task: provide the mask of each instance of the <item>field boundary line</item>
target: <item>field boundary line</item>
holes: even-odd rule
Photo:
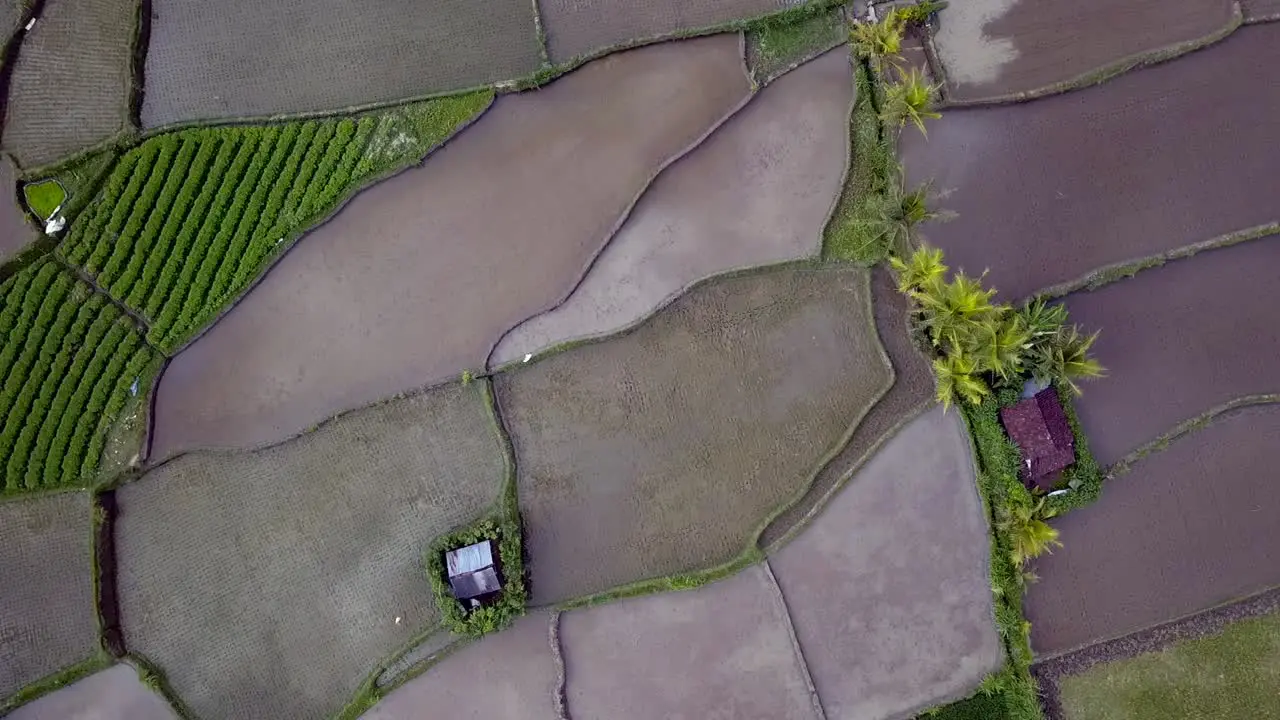
[[[1130,278],[1146,270],[1160,267],[1169,262],[1190,258],[1201,252],[1231,247],[1239,244],[1280,234],[1280,220],[1217,236],[1213,238],[1152,255],[1105,265],[1090,271],[1083,276],[1047,287],[1034,293],[1030,299],[1056,300],[1077,292],[1096,290],[1116,282]]]
[[[1131,71],[1166,62],[1217,43],[1225,39],[1245,24],[1243,13],[1239,0],[1233,0],[1231,16],[1226,25],[1204,36],[1133,54],[1065,80],[1031,90],[968,100],[946,100],[938,105],[938,110],[988,107],[1015,104],[1081,89],[1102,83]]]
[[[784,622],[796,660],[804,678],[816,716],[820,720],[826,720],[826,714],[822,704],[821,698],[815,686],[803,648],[796,633],[790,609],[783,591],[772,570],[770,563],[767,558],[761,563],[762,568],[775,599],[783,611]]]
[[[142,335],[142,342],[160,355],[165,354],[149,342],[146,336],[150,329],[146,321],[139,313],[118,300],[100,285],[97,280],[81,268],[67,261],[55,252],[48,255],[64,269],[69,271],[80,281],[86,284],[96,293],[104,297],[111,304],[132,320]]]
[[[553,690],[552,701],[557,720],[571,720],[567,705],[567,676],[562,643],[560,634],[561,610],[552,610],[549,620],[548,638],[557,675],[556,686]]]
[[[1180,423],[1151,441],[1140,446],[1108,467],[1104,471],[1104,485],[1112,480],[1127,474],[1133,466],[1150,456],[1166,449],[1175,442],[1210,425],[1219,418],[1240,410],[1251,407],[1280,404],[1280,392],[1274,393],[1247,395],[1228,401]]]
[[[542,18],[539,0],[529,0],[532,5],[532,11],[535,31],[543,68],[551,68],[552,66],[549,55],[547,39],[545,28]]]
[[[740,112],[758,94],[750,85],[750,78],[747,74],[748,91],[742,99],[708,127],[689,144],[675,152],[662,161],[640,186],[636,193],[598,243],[575,278],[570,283],[567,290],[554,301],[514,324],[496,338],[491,344],[485,356],[484,368],[485,372],[495,372],[500,368],[515,363],[507,363],[501,366],[494,366],[494,354],[501,342],[517,329],[534,319],[557,309],[566,303],[579,289],[607,247],[611,244],[632,214],[635,208],[660,176],[682,159],[691,154],[726,123]],[[666,301],[640,321],[630,326],[612,331],[603,337],[617,334],[646,320],[671,301]],[[541,356],[541,351],[534,356]]]
[[[1275,587],[1244,598],[1234,600],[1137,631],[1061,653],[1039,661],[1033,666],[1032,671],[1040,685],[1042,701],[1048,720],[1067,720],[1060,696],[1060,682],[1063,678],[1084,672],[1097,665],[1131,659],[1144,654],[1161,651],[1179,642],[1198,639],[1218,634],[1235,622],[1262,617],[1280,611],[1280,587]]]

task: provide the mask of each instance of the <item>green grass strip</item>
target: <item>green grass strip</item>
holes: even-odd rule
[[[1218,635],[1182,641],[1164,650],[1114,662],[1096,665],[1077,675],[1066,676],[1060,683],[1061,702],[1071,720],[1165,720],[1173,718],[1195,718],[1203,720],[1235,720],[1239,718],[1275,718],[1280,716],[1280,613],[1236,622]]]

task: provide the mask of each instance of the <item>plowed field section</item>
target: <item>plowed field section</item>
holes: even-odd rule
[[[13,191],[17,187],[14,168],[11,162],[6,158],[0,160],[0,191],[5,195],[0,200],[0,263],[9,260],[31,242],[39,237],[37,233],[26,221],[23,210],[14,199]]]
[[[1277,360],[1280,356],[1280,311],[1274,303],[1280,292],[1280,237],[1269,237],[1179,260],[1091,292],[1072,294],[1066,301],[1073,322],[1102,332],[1093,350],[1109,374],[1092,382],[1075,405],[1097,460],[1106,466],[1179,424],[1240,396],[1280,392]]]
[[[1032,625],[1032,648],[1046,656],[1136,631],[1279,585],[1280,567],[1273,559],[1280,553],[1280,535],[1274,530],[1280,502],[1274,490],[1277,443],[1280,432],[1280,406],[1273,405],[1239,410],[1194,433],[1174,442],[1171,447],[1138,463],[1131,472],[1109,483],[1100,502],[1055,520],[1065,546],[1035,562],[1040,581],[1030,587],[1025,610]]]
[[[551,60],[558,63],[620,45],[626,45],[725,23],[733,20],[751,18],[784,9],[788,5],[780,0],[700,0],[694,3],[683,0],[540,0],[539,5]]]
[[[771,512],[802,494],[826,455],[837,450],[869,407],[883,394],[892,378],[870,315],[866,270],[854,268],[818,269],[790,266],[738,277],[714,279],[698,286],[629,333],[558,353],[496,377],[500,405],[516,450],[534,603],[545,604],[583,596],[649,578],[703,569],[732,560],[746,550]]]
[[[1121,4],[1104,0],[974,0],[950,5],[940,13],[935,43],[947,75],[949,100],[959,102],[983,100],[1047,90],[1123,60],[1215,34],[1231,24],[1235,5],[1229,0],[1130,0]]]
[[[0,283],[0,375],[5,376],[0,391],[0,456],[5,457],[3,492],[18,492],[64,485],[81,485],[94,481],[111,423],[129,399],[147,386],[158,367],[159,355],[146,344],[133,321],[55,261],[47,257]]]
[[[440,620],[423,565],[423,554],[434,537],[479,517],[495,504],[506,475],[503,452],[479,388],[454,386],[350,413],[296,440],[252,454],[188,454],[119,489],[116,534],[121,622],[128,647],[158,664],[177,693],[201,719],[334,717],[377,663]]]
[[[41,497],[7,501],[0,504],[0,613],[0,704],[21,687],[87,658],[97,649],[92,558],[92,510],[87,493],[62,493]]]
[[[239,296],[302,230],[333,210],[354,188],[391,168],[414,162],[489,103],[488,93],[477,93],[349,119],[300,122],[269,126],[187,130],[155,137],[125,154],[113,170],[99,196],[74,225],[58,252],[69,262],[85,269],[110,294],[149,320],[149,341],[171,352],[215,318],[224,306]]]
[[[10,82],[2,144],[24,168],[45,165],[111,138],[129,126],[132,74],[132,52],[138,12],[136,3],[119,0],[45,0],[40,18],[23,39]]]
[[[1273,68],[1280,65],[1280,25],[1266,24],[1242,29],[1218,45],[1171,62],[1133,72],[1096,87],[1023,104],[995,108],[951,110],[931,125],[927,142],[916,132],[903,133],[902,156],[911,183],[933,180],[938,190],[955,190],[940,205],[959,214],[953,221],[924,228],[928,240],[945,250],[950,264],[976,274],[989,267],[988,284],[1012,301],[1048,286],[1075,279],[1101,266],[1150,255],[1280,219],[1275,190],[1275,168],[1280,165],[1280,124],[1264,119],[1280,116],[1280,83],[1274,82]]]
[[[541,59],[531,0],[382,0],[373,4],[340,0],[311,0],[303,5],[254,0],[155,0],[145,72],[147,86],[141,121],[146,129],[190,121],[338,111],[357,106],[390,102],[468,88],[528,75],[539,68]]]
[[[161,458],[183,449],[255,445],[280,440],[343,410],[483,368],[493,346],[509,328],[542,311],[567,294],[624,213],[658,171],[732,111],[749,93],[734,36],[720,36],[624,52],[589,64],[537,92],[502,96],[481,119],[417,168],[370,188],[303,241],[232,311],[171,364],[158,393],[155,454]]]

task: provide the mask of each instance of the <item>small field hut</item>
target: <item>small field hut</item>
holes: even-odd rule
[[[1017,404],[1001,409],[1000,415],[1007,434],[1019,450],[1022,462],[1020,476],[1024,483],[1047,491],[1052,490],[1059,481],[1061,471],[1075,462],[1074,437],[1056,390],[1051,386],[1020,400]]]
[[[461,601],[469,601],[472,607],[480,606],[487,598],[501,591],[501,582],[498,565],[495,561],[495,550],[493,540],[484,541],[446,552],[446,561],[448,579],[453,596]]]

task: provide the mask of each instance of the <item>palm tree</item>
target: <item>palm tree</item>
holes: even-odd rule
[[[897,276],[898,290],[905,294],[942,282],[949,268],[943,262],[942,250],[925,246],[914,251],[905,261],[896,256],[890,258],[890,264]]]
[[[1053,547],[1061,547],[1058,531],[1044,521],[1053,516],[1053,511],[1045,509],[1045,499],[1041,498],[1034,504],[1026,499],[1015,500],[1011,497],[1002,520],[999,524],[1000,528],[1008,533],[1011,545],[1010,553],[1015,564],[1021,567],[1026,561],[1051,551]]]
[[[892,9],[878,22],[859,22],[854,24],[850,31],[850,41],[858,56],[882,60],[892,60],[900,55],[904,29],[904,22],[896,10]]]
[[[984,369],[996,375],[1002,384],[1015,380],[1022,374],[1026,355],[1031,346],[1031,333],[1019,314],[1006,312],[997,320],[990,320],[984,324],[983,347]]]
[[[936,392],[936,399],[947,409],[959,399],[971,404],[980,404],[985,397],[990,394],[990,390],[984,381],[976,374],[978,370],[977,363],[962,352],[958,350],[934,359],[933,366],[937,381]]]
[[[932,98],[940,86],[928,83],[918,68],[913,68],[905,73],[899,73],[899,81],[886,85],[882,117],[885,122],[897,126],[900,130],[909,122],[918,127],[922,134],[928,136],[923,120],[940,118],[940,114],[932,110]]]
[[[936,282],[912,292],[911,296],[922,309],[925,327],[929,330],[933,344],[946,352],[952,349],[959,350],[972,347],[974,336],[985,322],[999,319],[1007,311],[1007,307],[995,305],[990,301],[996,290],[983,288],[980,279],[969,277],[962,272],[956,274],[951,282]]]

